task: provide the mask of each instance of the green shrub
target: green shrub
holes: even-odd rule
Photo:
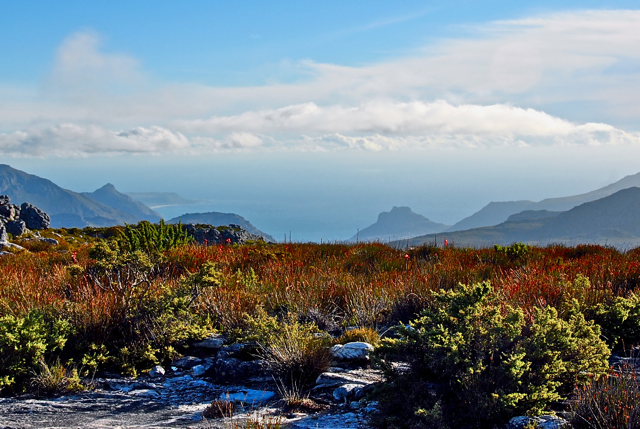
[[[19,392],[26,390],[29,379],[39,366],[41,361],[53,352],[61,350],[65,344],[70,330],[68,322],[61,320],[52,320],[39,311],[33,311],[24,316],[18,316],[8,315],[0,317],[0,392],[5,393]]]
[[[565,320],[559,318],[556,310],[552,307],[536,308],[527,317],[523,311],[498,302],[496,295],[488,282],[468,286],[460,284],[457,290],[434,292],[434,301],[417,320],[398,328],[400,339],[384,341],[381,349],[382,365],[386,364],[389,358],[405,358],[411,366],[407,377],[432,383],[433,396],[423,395],[423,400],[413,404],[401,411],[415,421],[424,423],[424,416],[441,415],[443,422],[453,427],[485,428],[507,420],[516,415],[541,413],[549,403],[569,393],[574,385],[586,382],[587,374],[603,374],[606,370],[609,351],[605,343],[599,339],[599,328],[591,322],[586,322],[582,314],[576,310],[568,312]],[[400,377],[387,367],[387,373],[392,379]]]
[[[525,244],[521,243],[515,243],[510,246],[506,246],[494,245],[495,252],[501,254],[505,255],[509,258],[511,262],[523,262],[528,256],[531,252],[531,247]]]
[[[121,231],[117,238],[121,248],[132,252],[139,251],[143,251],[149,254],[158,254],[175,247],[179,247],[194,241],[183,228],[181,223],[174,225],[165,224],[163,219],[159,224],[153,224],[147,221],[143,221],[136,225],[126,225],[125,229]]]
[[[203,339],[211,329],[211,324],[206,315],[192,311],[200,292],[198,286],[211,274],[208,266],[203,268],[203,273],[175,282],[165,283],[162,267],[152,256],[140,250],[124,250],[117,240],[102,240],[91,248],[89,256],[96,261],[84,271],[86,279],[90,281],[99,289],[115,298],[108,324],[95,327],[84,326],[73,340],[74,347],[84,353],[83,363],[94,370],[112,368],[134,376],[141,370],[176,357],[178,349],[189,341]]]
[[[607,302],[600,302],[586,313],[592,316],[593,320],[601,326],[603,335],[609,345],[616,350],[635,345],[640,344],[640,295],[632,294],[628,297],[616,297]]]

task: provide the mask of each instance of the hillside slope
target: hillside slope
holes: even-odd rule
[[[621,190],[604,198],[582,204],[567,211],[558,213],[550,212],[528,212],[517,214],[499,225],[445,233],[438,236],[438,243],[445,239],[458,246],[469,246],[478,247],[496,244],[504,245],[519,242],[534,244],[564,243],[568,244],[587,243],[609,244],[619,247],[634,247],[640,245],[640,188],[635,187]],[[418,245],[436,241],[435,235],[426,235],[394,243],[397,246]]]
[[[51,216],[51,227],[57,228],[64,227],[107,226],[126,223],[134,223],[139,220],[137,216],[108,206],[93,199],[88,196],[62,188],[51,181],[13,168],[5,164],[0,164],[0,194],[7,194],[14,202],[28,202],[40,208]]]
[[[118,192],[112,184],[109,183],[93,192],[89,193],[82,193],[82,195],[88,196],[94,200],[113,208],[133,215],[142,220],[146,220],[156,224],[163,217],[159,214],[140,202],[136,201],[128,195]]]
[[[535,202],[527,200],[500,202],[491,202],[480,210],[472,215],[462,220],[450,227],[447,231],[458,231],[487,226],[497,225],[507,220],[509,216],[526,210],[566,211],[581,204],[603,198],[613,194],[621,190],[633,187],[640,187],[640,173],[627,176],[620,180],[614,183],[590,192],[573,196],[545,199],[539,202]]]

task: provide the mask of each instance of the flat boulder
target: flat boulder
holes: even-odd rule
[[[334,359],[338,361],[355,362],[353,363],[364,362],[368,362],[370,358],[369,355],[375,349],[371,344],[364,342],[351,342],[343,345],[336,345],[331,348],[331,353]]]
[[[544,415],[535,417],[521,416],[512,418],[507,425],[505,429],[522,429],[531,427],[535,427],[541,429],[553,429],[568,428],[570,427],[568,421],[553,415]]]

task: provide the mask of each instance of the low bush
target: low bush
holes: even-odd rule
[[[69,324],[63,320],[57,320],[51,317],[47,317],[43,312],[35,310],[23,316],[7,315],[0,317],[0,393],[10,393],[21,392],[27,389],[29,380],[40,366],[41,361],[51,356],[55,352],[59,352],[65,345],[70,329]]]
[[[397,413],[402,413],[412,422],[402,428],[418,424],[434,424],[434,416],[441,416],[441,423],[452,427],[487,428],[517,415],[541,413],[547,405],[569,393],[573,386],[586,382],[587,374],[603,374],[607,369],[608,348],[600,338],[599,328],[586,320],[579,311],[569,312],[563,320],[552,307],[534,308],[530,314],[499,301],[490,284],[485,282],[467,286],[462,284],[455,290],[434,292],[433,303],[421,315],[407,326],[398,326],[399,339],[385,340],[379,353],[390,380],[408,378],[414,382],[420,380],[431,385],[432,395],[422,395],[417,401],[395,411],[393,419],[397,420]],[[403,375],[394,372],[388,363],[390,358],[407,360],[410,365],[409,373]]]
[[[50,395],[77,392],[87,389],[80,379],[77,368],[67,368],[61,364],[58,359],[53,365],[47,365],[43,359],[40,362],[40,368],[31,379],[30,383],[30,387],[38,394]]]

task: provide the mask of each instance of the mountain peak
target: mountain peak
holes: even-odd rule
[[[95,191],[93,192],[118,192],[114,185],[110,183],[108,183],[103,186]]]
[[[402,206],[395,206],[388,212],[381,212],[376,223],[362,230],[355,236],[350,239],[352,241],[360,240],[365,241],[376,241],[374,240],[386,241],[392,239],[400,239],[413,237],[424,234],[443,231],[449,226],[434,222],[423,216],[412,211],[410,207]]]

